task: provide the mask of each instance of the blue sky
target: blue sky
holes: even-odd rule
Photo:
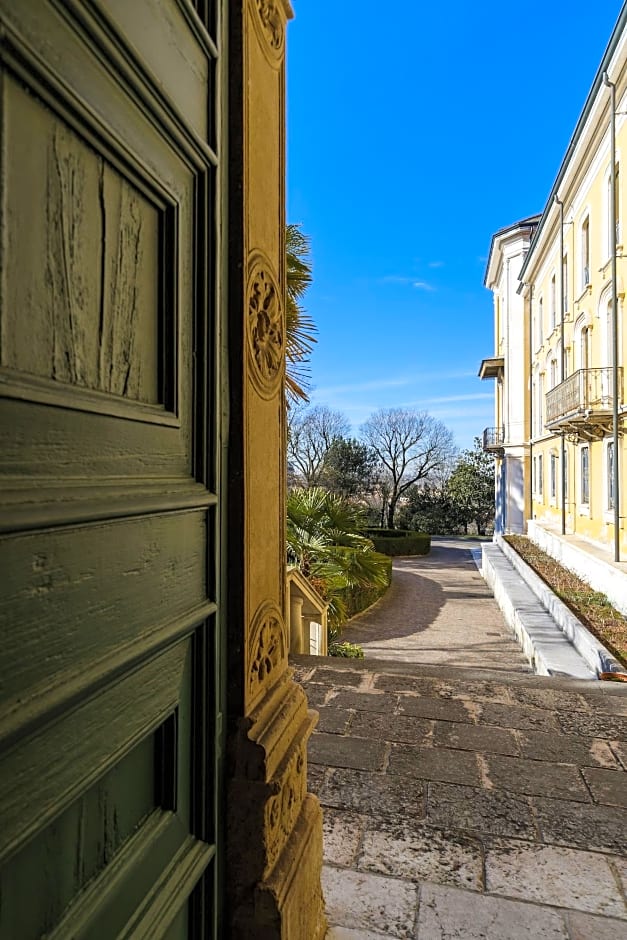
[[[312,242],[314,280],[305,304],[318,326],[318,343],[312,359],[312,401],[345,412],[357,433],[360,424],[379,407],[423,408],[453,430],[458,447],[471,447],[473,438],[493,423],[493,384],[476,378],[480,360],[493,353],[492,299],[482,282],[493,231],[542,210],[622,5],[618,0],[529,0],[525,3],[407,0],[382,5],[381,0],[294,0],[295,18],[288,26],[288,221],[301,223]]]

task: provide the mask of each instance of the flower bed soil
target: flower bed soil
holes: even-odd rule
[[[627,668],[627,619],[613,607],[604,595],[593,590],[591,586],[563,566],[525,536],[505,536],[506,540],[532,569],[540,576],[551,589],[590,631]]]

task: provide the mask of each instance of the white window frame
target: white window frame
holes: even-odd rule
[[[613,439],[605,440],[604,451],[604,490],[604,503],[606,518],[613,521],[614,517],[614,502],[615,494],[613,493],[614,483],[613,466],[610,459],[610,452],[615,460],[616,458]]]
[[[550,324],[551,332],[556,329],[557,323],[557,289],[556,272],[553,271],[550,282]]]
[[[543,455],[541,452],[538,456],[537,483],[537,495],[543,500],[544,493],[543,488]]]
[[[590,271],[590,214],[588,210],[582,219],[579,229],[580,265],[580,291],[584,292],[591,282]]]
[[[590,481],[590,448],[589,444],[584,444],[580,446],[579,455],[579,484],[578,501],[580,514],[589,515],[590,511],[590,494],[591,490]],[[587,455],[587,500],[584,499],[584,475],[583,473],[584,451]]]
[[[559,462],[557,453],[555,451],[551,451],[549,458],[549,497],[552,505],[555,505],[557,500],[558,480],[558,468]]]

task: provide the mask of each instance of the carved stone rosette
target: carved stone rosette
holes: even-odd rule
[[[283,4],[278,0],[252,0],[256,11],[259,30],[267,57],[278,65],[283,60],[285,41],[285,14],[281,8]]]
[[[247,292],[247,327],[249,362],[253,384],[262,398],[269,399],[276,395],[283,377],[284,365],[284,330],[283,309],[280,290],[270,262],[261,252],[255,252],[250,259]]]
[[[281,613],[277,605],[272,602],[265,602],[258,610],[252,620],[249,635],[248,668],[248,702],[251,706],[261,695],[275,684],[287,667],[287,656],[286,633]]]

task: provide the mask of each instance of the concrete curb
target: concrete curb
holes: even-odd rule
[[[524,579],[566,637],[573,645],[587,664],[598,674],[602,672],[625,672],[624,668],[607,649],[554,593],[536,573],[501,536],[496,536],[495,541],[513,566]]]
[[[597,669],[589,666],[555,622],[553,618],[527,583],[521,573],[504,554],[500,545],[493,543],[482,546],[482,574],[493,593],[506,621],[515,634],[524,652],[537,674],[551,676],[560,675],[589,680],[597,679]]]

